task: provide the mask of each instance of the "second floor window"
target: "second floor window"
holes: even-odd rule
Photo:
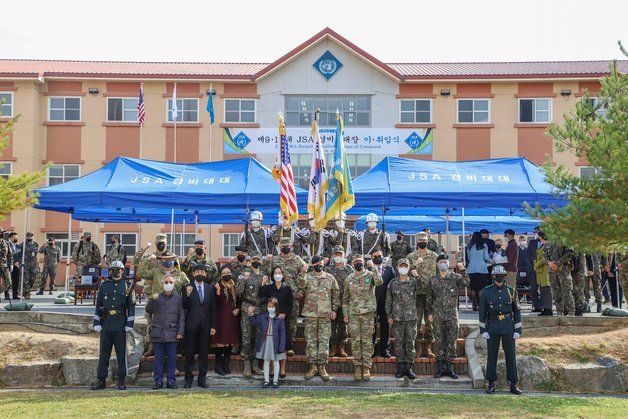
[[[431,123],[431,99],[419,99],[407,100],[405,99],[400,101],[400,123]]]
[[[490,123],[490,114],[489,99],[458,99],[458,114],[457,123]]]
[[[48,186],[52,186],[64,183],[77,178],[80,177],[80,165],[53,165],[48,168]]]
[[[256,102],[252,99],[225,99],[225,122],[238,123],[254,123],[256,120]]]
[[[49,121],[80,121],[81,117],[81,99],[78,97],[49,97]]]
[[[199,100],[190,98],[191,99],[177,99],[177,122],[192,122],[190,123],[198,122],[198,118]],[[167,108],[168,122],[173,122],[172,109],[172,99],[168,99],[167,104]]]
[[[13,117],[13,93],[9,92],[0,92],[0,117]]]
[[[519,122],[524,123],[547,123],[551,122],[552,106],[550,99],[519,99]]]
[[[114,122],[137,122],[137,110],[138,98],[107,98],[107,121]]]

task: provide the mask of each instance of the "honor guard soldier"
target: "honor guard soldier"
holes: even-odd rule
[[[239,245],[247,247],[248,253],[252,253],[254,251],[258,252],[265,256],[272,255],[273,251],[271,243],[271,234],[270,230],[266,228],[262,228],[263,214],[259,211],[252,211],[250,215],[250,228],[247,228],[245,232],[241,236]]]
[[[299,256],[303,256],[303,246],[301,237],[297,228],[290,225],[288,217],[280,210],[278,218],[278,225],[271,227],[271,238],[275,247],[273,251],[274,256],[279,254],[279,243],[281,239],[285,237],[289,238],[294,253]],[[248,318],[246,322],[250,322]]]
[[[363,255],[371,255],[373,251],[377,248],[381,250],[385,258],[389,256],[391,252],[390,239],[388,234],[378,229],[378,216],[373,213],[369,213],[366,218],[367,229],[362,233],[361,242],[361,251]]]
[[[106,381],[112,348],[115,347],[117,359],[117,389],[122,390],[126,389],[125,378],[127,371],[127,361],[126,332],[132,330],[135,318],[135,295],[132,281],[123,280],[124,267],[120,261],[113,261],[109,271],[110,279],[103,282],[99,288],[93,324],[94,331],[100,333],[100,340],[99,359],[97,373],[97,383],[92,386],[91,390],[98,390],[106,388]]]
[[[496,367],[499,348],[501,340],[505,355],[507,374],[507,378],[510,383],[510,392],[518,395],[523,394],[517,385],[518,377],[516,362],[515,340],[521,336],[521,319],[520,308],[515,295],[515,289],[505,284],[506,270],[500,265],[496,265],[492,272],[494,284],[484,288],[480,294],[479,317],[480,332],[487,341],[487,353],[486,378],[489,382],[485,393],[490,394],[495,393]]]

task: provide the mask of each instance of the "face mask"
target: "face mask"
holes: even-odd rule
[[[501,276],[496,276],[495,275],[494,280],[497,285],[499,285],[503,284],[505,278],[504,277],[500,275]]]
[[[400,267],[399,269],[398,267],[399,274],[402,275],[407,275],[409,271],[409,268],[405,267]]]
[[[272,316],[275,315],[276,311],[276,308],[274,307],[267,307],[268,314]]]
[[[343,229],[345,226],[345,222],[343,221],[336,221],[336,223],[335,223],[338,228]]]
[[[275,274],[273,277],[276,282],[281,282],[283,279],[283,275],[279,274]]]
[[[363,263],[358,263],[354,264],[354,267],[356,271],[361,271],[363,269],[364,265]]]
[[[168,261],[164,261],[162,265],[166,268],[169,269],[173,267],[174,265],[174,261],[172,260],[166,260]]]
[[[221,277],[223,281],[230,281],[232,279],[232,275],[228,274],[226,275],[224,275]]]
[[[397,240],[399,241],[403,241],[404,237],[400,235],[397,235]]]
[[[259,269],[261,265],[262,264],[258,261],[255,261],[251,263],[251,266],[255,269]]]
[[[286,255],[290,253],[291,251],[290,247],[282,247],[281,249],[281,253],[286,254]]]
[[[54,243],[53,242],[49,242],[48,245],[52,247],[53,245],[54,247]],[[18,241],[16,240],[15,240],[14,243]]]
[[[121,272],[119,268],[112,268],[111,271],[111,277],[114,278],[119,278],[121,273]]]
[[[313,228],[314,226],[315,228],[315,220],[308,220],[308,222],[309,226]]]
[[[166,246],[166,244],[162,242],[158,243],[156,245],[157,250],[161,251],[165,250]]]
[[[195,251],[194,251],[197,256],[202,256],[204,252],[204,249],[200,248],[196,248]]]
[[[338,263],[342,263],[344,259],[342,256],[335,256],[334,258],[334,262],[340,264]]]
[[[421,249],[425,249],[427,246],[427,242],[418,242],[417,245],[417,247]]]
[[[497,250],[501,249],[501,247],[503,246],[499,245],[494,246],[497,248],[495,249],[499,249]]]
[[[251,224],[253,228],[259,228],[261,225],[261,221],[257,220],[253,221],[251,221]]]
[[[525,247],[527,244],[527,242],[523,241],[521,241],[520,244],[521,247]]]
[[[34,240],[31,238],[27,238],[27,242],[31,242]]]
[[[449,264],[447,263],[438,263],[438,267],[439,271],[443,272],[448,270],[449,268]]]
[[[369,229],[375,229],[377,225],[377,222],[368,222],[367,225]]]
[[[314,265],[313,270],[316,272],[322,272],[323,268],[323,266],[321,265]]]
[[[168,292],[170,292],[174,290],[174,283],[165,283],[164,286],[164,290]]]
[[[206,276],[202,275],[195,275],[194,277],[195,281],[200,282],[198,283],[203,282],[204,282],[206,278]]]
[[[89,237],[85,239],[87,240],[85,241],[90,242],[91,241],[91,237]],[[28,239],[26,240],[30,241],[33,239]]]
[[[378,256],[373,258],[373,263],[377,265],[379,265],[383,263],[383,258],[380,256]]]
[[[13,243],[17,243],[18,241],[18,239],[13,239],[12,241]]]
[[[111,244],[114,245],[116,244],[116,241],[115,240],[111,240]]]
[[[244,262],[246,260],[246,256],[244,255],[237,255],[236,259],[237,259],[238,262]]]

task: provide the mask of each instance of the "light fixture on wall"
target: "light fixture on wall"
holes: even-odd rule
[[[91,87],[89,88],[88,89],[88,93],[93,94],[94,94],[94,95],[99,93],[99,89],[95,87]]]
[[[450,89],[441,89],[440,94],[442,96],[449,96],[450,94]]]
[[[560,96],[570,96],[571,94],[571,90],[569,89],[563,89],[565,90],[561,90],[560,94],[562,95]]]
[[[210,93],[212,96],[217,94],[215,89],[207,89],[207,91],[206,92],[209,97]]]

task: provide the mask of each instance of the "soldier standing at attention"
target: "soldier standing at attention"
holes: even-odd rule
[[[558,316],[568,315],[575,316],[575,304],[573,296],[573,285],[572,281],[570,264],[573,251],[562,245],[551,243],[545,244],[545,260],[549,268],[550,284]]]
[[[401,231],[397,231],[397,240],[391,244],[392,262],[392,266],[396,269],[398,265],[399,260],[408,256],[413,251],[410,245],[405,239],[405,234]]]
[[[516,361],[515,340],[521,336],[521,319],[520,308],[513,288],[505,284],[506,270],[500,265],[496,265],[492,272],[494,283],[483,289],[480,295],[479,318],[480,331],[487,342],[488,356],[487,354],[486,377],[489,383],[486,390],[486,394],[495,394],[496,369],[500,340],[504,349],[507,372],[507,378],[510,383],[510,393],[521,395],[521,390],[517,387],[518,375]]]
[[[431,278],[426,303],[433,324],[434,336],[436,344],[437,370],[434,377],[439,378],[444,374],[454,379],[458,378],[453,369],[453,365],[456,354],[456,343],[459,328],[458,319],[458,306],[459,288],[466,287],[470,282],[463,263],[457,263],[458,269],[463,272],[463,276],[449,271],[449,261],[447,255],[439,255],[437,259],[438,273]]]
[[[39,247],[33,238],[33,233],[27,231],[26,236],[26,240],[23,244],[24,257],[23,276],[23,294],[24,298],[29,299],[31,298],[31,288],[35,285],[37,264],[38,266],[37,257]]]
[[[51,237],[47,240],[47,245],[42,245],[39,250],[39,254],[44,254],[44,261],[41,282],[37,295],[43,295],[48,276],[50,278],[49,295],[52,295],[52,291],[55,283],[57,271],[57,266],[61,259],[61,249],[55,245],[55,240]]]
[[[13,264],[13,256],[11,251],[11,247],[8,241],[4,239],[3,235],[5,231],[4,229],[0,227],[0,295],[4,294],[6,300],[10,298],[8,291],[12,286],[11,275],[11,271]]]
[[[99,288],[93,324],[94,331],[100,333],[100,345],[97,375],[98,382],[92,386],[90,390],[100,390],[106,388],[106,381],[112,348],[115,347],[117,359],[117,389],[126,390],[125,380],[127,364],[126,332],[132,330],[135,318],[135,295],[132,281],[123,280],[124,267],[120,261],[114,261],[110,268],[110,279],[103,282]]]
[[[352,230],[346,229],[346,214],[343,212],[333,220],[334,222],[333,226],[329,230],[329,236],[326,242],[327,249],[326,251],[333,258],[332,252],[334,253],[333,249],[337,246],[342,246],[344,249],[344,255],[348,261],[354,248],[356,251],[358,248],[357,234]],[[342,291],[342,286],[339,285]]]
[[[392,333],[396,340],[395,343],[396,352],[397,370],[395,377],[400,378],[405,375],[411,379],[417,378],[412,370],[415,356],[415,343],[417,332],[416,294],[420,287],[419,278],[409,276],[409,261],[405,258],[400,258],[397,265],[398,277],[394,278],[388,285],[386,299],[385,299],[388,322],[392,329]]]
[[[438,254],[438,245],[436,241],[432,238],[431,237],[430,233],[430,229],[426,227],[421,231],[425,233],[428,239],[427,242],[427,249]]]
[[[364,255],[370,256],[377,247],[382,251],[384,257],[388,257],[391,251],[389,235],[378,229],[378,216],[373,213],[369,213],[366,218],[367,229],[362,233],[361,242],[361,249],[359,250]]]
[[[112,262],[117,260],[122,262],[123,266],[126,265],[127,259],[126,250],[121,244],[120,237],[117,233],[111,236],[110,241],[111,245],[105,257],[105,261],[107,266],[111,266]]]
[[[247,247],[248,254],[254,251],[261,253],[263,255],[268,256],[273,254],[271,235],[270,229],[262,228],[263,214],[258,211],[252,211],[250,215],[250,221],[251,227],[242,234],[239,245]]]
[[[337,356],[345,358],[347,355],[345,348],[348,338],[347,331],[347,327],[343,320],[343,308],[341,304],[343,298],[344,286],[349,275],[354,272],[352,267],[346,263],[344,255],[344,247],[341,245],[336,245],[333,249],[332,259],[333,264],[325,268],[325,272],[329,273],[335,278],[339,288],[339,301],[340,305],[336,312],[336,318],[331,321],[331,331],[330,346],[331,344],[330,356]]]
[[[318,373],[323,381],[328,381],[330,377],[325,369],[329,355],[329,342],[331,335],[331,321],[335,320],[340,303],[339,296],[339,288],[335,278],[330,274],[323,271],[323,257],[319,255],[313,255],[311,262],[314,271],[308,273],[303,277],[298,278],[297,283],[300,291],[304,291],[305,299],[303,313],[305,320],[306,356],[309,365],[309,369],[304,378],[309,381]]]
[[[417,341],[421,346],[421,350],[420,357],[425,357],[434,358],[435,356],[431,351],[431,345],[434,340],[432,323],[429,317],[429,313],[426,306],[426,300],[427,286],[430,280],[437,272],[437,266],[436,262],[438,255],[433,251],[428,248],[429,244],[428,240],[429,236],[424,232],[419,232],[416,237],[417,245],[417,250],[409,254],[407,258],[410,266],[412,276],[418,277],[425,286],[418,289],[416,302],[417,310]],[[424,331],[421,330],[421,324],[423,320],[425,321]]]
[[[372,338],[374,331],[374,323],[376,308],[375,287],[382,285],[383,281],[377,269],[374,268],[373,262],[369,260],[368,265],[372,270],[364,269],[364,256],[357,254],[352,261],[355,272],[348,276],[344,288],[342,305],[345,309],[343,321],[348,324],[352,340],[351,344],[354,368],[354,381],[367,381],[371,379],[372,356],[374,349]]]
[[[200,264],[206,266],[207,279],[207,283],[213,286],[217,283],[219,278],[217,265],[206,253],[205,242],[201,239],[194,241],[194,247],[190,248],[185,260],[182,265],[181,268],[188,278],[193,278],[194,276],[193,267]],[[238,245],[235,250],[238,251]],[[245,255],[243,259],[247,259]]]
[[[92,236],[90,232],[84,232],[81,240],[74,246],[71,257],[76,266],[76,273],[79,277],[83,275],[83,267],[95,267],[99,265],[101,261],[101,253],[99,248],[96,243],[92,242]]]

